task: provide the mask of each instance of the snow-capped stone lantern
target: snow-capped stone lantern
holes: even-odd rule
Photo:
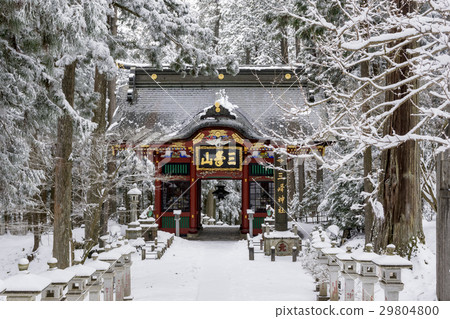
[[[327,257],[328,261],[327,266],[329,274],[330,286],[330,301],[339,301],[338,279],[338,275],[340,267],[337,261],[336,255],[345,252],[340,248],[336,247],[337,243],[336,241],[331,241],[331,247],[322,249],[322,253]]]
[[[340,265],[341,274],[345,281],[344,298],[345,301],[354,301],[354,281],[357,276],[356,267],[356,261],[352,258],[353,252],[352,254],[352,249],[351,245],[346,247],[346,252],[344,253],[337,254],[336,257]]]
[[[359,253],[354,253],[351,258],[356,261],[359,266],[358,271],[359,278],[362,284],[362,301],[374,301],[374,285],[378,280],[376,272],[376,267],[372,260],[380,256],[373,252],[373,245],[369,243],[370,244],[366,244],[364,251]]]
[[[93,278],[91,277],[95,274],[95,269],[91,267],[87,266],[81,264],[81,260],[78,256],[74,261],[74,265],[65,269],[75,273],[75,277],[69,282],[69,289],[67,295],[67,301],[84,301],[86,298],[86,294],[88,286],[91,285]]]
[[[176,236],[179,237],[180,235],[180,219],[182,211],[180,210],[174,210],[173,213],[175,220],[176,232]]]
[[[23,258],[18,261],[19,273],[17,275],[10,277],[4,281],[5,288],[6,288],[3,294],[6,295],[7,301],[32,301],[41,300],[42,291],[48,287],[51,283],[50,279],[41,276],[30,274],[28,270],[29,262],[27,258]]]
[[[399,256],[395,254],[395,245],[391,244],[386,247],[387,249],[386,255],[381,256],[373,259],[373,263],[379,267],[381,276],[380,277],[380,284],[381,288],[385,291],[385,301],[399,301],[399,292],[403,290],[404,286],[401,280],[401,270],[405,268],[412,269],[412,263],[406,259]]]
[[[251,238],[253,238],[253,226],[254,214],[255,212],[251,209],[247,209],[247,213],[249,222],[249,233]]]
[[[109,270],[110,264],[106,262],[98,260],[98,253],[92,253],[92,261],[86,263],[86,265],[95,269],[95,271],[92,277],[92,284],[89,289],[89,301],[100,301],[100,294],[103,287],[103,274]]]
[[[138,220],[137,219],[137,208],[139,200],[139,198],[142,194],[140,190],[137,188],[137,183],[133,184],[133,188],[129,190],[127,194],[130,198],[131,213],[130,218],[130,224],[129,222],[128,227],[126,230],[126,237],[129,239],[135,239],[139,237],[141,237],[142,229]]]
[[[61,301],[66,299],[66,295],[69,282],[74,279],[75,273],[67,269],[62,270],[57,268],[57,259],[53,257],[47,262],[49,269],[39,274],[39,275],[47,278],[51,280],[51,284],[43,291],[42,296],[42,300],[51,301]]]
[[[331,247],[331,244],[325,241],[325,237],[321,236],[320,238],[320,242],[314,242],[312,245],[312,247],[316,250],[318,259],[321,264],[326,264],[328,263],[328,259],[326,255],[323,254],[322,249],[329,248]]]
[[[127,194],[130,198],[131,214],[131,220],[129,221],[133,222],[137,221],[137,207],[139,200],[140,197],[142,193],[141,192],[137,187],[137,183],[133,184],[133,188],[129,190]]]

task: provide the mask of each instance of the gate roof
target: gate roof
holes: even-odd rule
[[[140,67],[126,66],[130,69],[129,84],[120,90],[117,110],[109,133],[115,133],[115,140],[144,144],[155,144],[177,139],[187,139],[199,129],[213,126],[234,128],[250,139],[278,139],[277,136],[289,137],[294,135],[298,140],[299,134],[310,134],[319,124],[320,109],[311,110],[305,103],[306,90],[301,79],[296,75],[298,71],[288,67],[242,67],[236,76],[218,72],[224,76],[194,76],[177,73],[168,69],[159,70],[148,67]],[[235,117],[204,117],[205,110],[214,106],[216,101],[223,101],[227,99]]]

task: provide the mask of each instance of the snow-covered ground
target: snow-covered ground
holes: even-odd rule
[[[161,260],[148,260],[134,263],[132,267],[132,289],[135,300],[253,300],[257,301],[274,300],[315,300],[313,279],[310,275],[306,274],[299,263],[293,263],[290,257],[277,257],[276,262],[271,262],[269,257],[259,254],[255,254],[255,261],[249,261],[246,241],[190,241],[180,238],[175,238],[174,244],[166,253]]]
[[[132,294],[136,300],[289,300],[315,300],[313,279],[302,267],[300,262],[293,263],[290,257],[280,257],[274,262],[262,254],[255,254],[255,261],[249,261],[246,241],[191,241],[181,238],[175,238],[173,245],[169,248],[161,260],[141,260],[138,253],[133,257],[132,276]],[[426,245],[419,248],[418,255],[412,259],[414,270],[403,270],[402,278],[406,288],[400,294],[400,300],[436,300],[435,289],[436,276],[435,271],[435,221],[430,222],[424,221],[424,230],[426,237]],[[25,236],[0,235],[0,279],[4,279],[17,273],[17,261],[32,251],[33,237],[31,233]],[[43,235],[38,254],[30,264],[30,272],[35,273],[47,270],[47,260],[51,257],[52,235]],[[364,242],[363,238],[356,238],[347,243],[361,250]],[[384,300],[383,290],[376,283],[375,290],[375,300]],[[82,230],[75,230],[75,235],[79,236]],[[356,291],[356,299],[358,299],[360,292]]]

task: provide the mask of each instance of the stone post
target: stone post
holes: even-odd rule
[[[249,222],[249,233],[251,238],[253,238],[253,225],[254,215],[254,211],[250,209],[247,209],[247,213]]]
[[[103,279],[104,301],[114,301],[114,293],[113,286],[114,276],[114,272],[113,267],[112,267],[103,274]]]
[[[123,301],[124,295],[124,285],[125,273],[124,264],[123,260],[120,259],[115,263],[115,267],[114,265],[116,275],[115,278],[115,286],[116,284],[115,291],[115,300],[118,301]]]
[[[249,260],[254,260],[254,248],[253,243],[250,243],[249,248],[248,246],[249,252]]]
[[[336,255],[345,252],[341,249],[336,247],[337,242],[333,241],[330,248],[323,248],[322,253],[327,257],[328,261],[327,266],[329,274],[330,286],[330,301],[339,301],[338,276],[340,267],[337,261]]]
[[[182,211],[180,210],[174,210],[173,213],[175,218],[176,234],[177,237],[180,237],[180,218]]]
[[[104,283],[103,274],[108,271],[110,267],[109,263],[98,260],[98,253],[93,253],[92,256],[93,261],[86,263],[86,265],[95,269],[95,272],[92,277],[92,283],[89,289],[89,301],[101,301],[101,292],[103,288],[103,281]]]
[[[292,261],[295,262],[297,261],[297,255],[298,253],[297,248],[295,245],[292,249]]]
[[[412,263],[409,261],[395,254],[395,245],[391,244],[387,246],[387,252],[385,256],[378,257],[373,259],[373,263],[380,268],[380,284],[381,288],[385,291],[385,301],[399,301],[399,292],[403,290],[404,286],[401,280],[401,269],[406,268],[412,269]]]
[[[275,246],[271,246],[271,261],[275,261]]]
[[[118,253],[113,250],[109,250],[109,251],[99,254],[99,260],[104,261],[110,264],[109,270],[103,275],[104,281],[104,301],[114,301],[114,285],[113,285],[115,274],[115,264],[120,260],[122,256]]]
[[[354,301],[354,281],[357,276],[356,267],[356,262],[352,258],[352,247],[347,245],[346,249],[346,253],[337,254],[336,257],[340,264],[341,270],[341,274],[344,279],[345,283],[344,292],[344,301]]]
[[[366,245],[364,251],[360,253],[353,253],[352,259],[356,261],[360,265],[359,270],[359,278],[362,284],[362,301],[374,301],[374,285],[378,280],[375,269],[376,267],[372,260],[375,258],[379,257],[379,255],[373,252],[373,247],[370,243]]]

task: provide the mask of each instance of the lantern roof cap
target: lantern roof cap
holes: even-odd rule
[[[143,193],[137,188],[137,184],[135,182],[133,185],[133,188],[128,191],[127,194],[130,195],[140,195]]]

